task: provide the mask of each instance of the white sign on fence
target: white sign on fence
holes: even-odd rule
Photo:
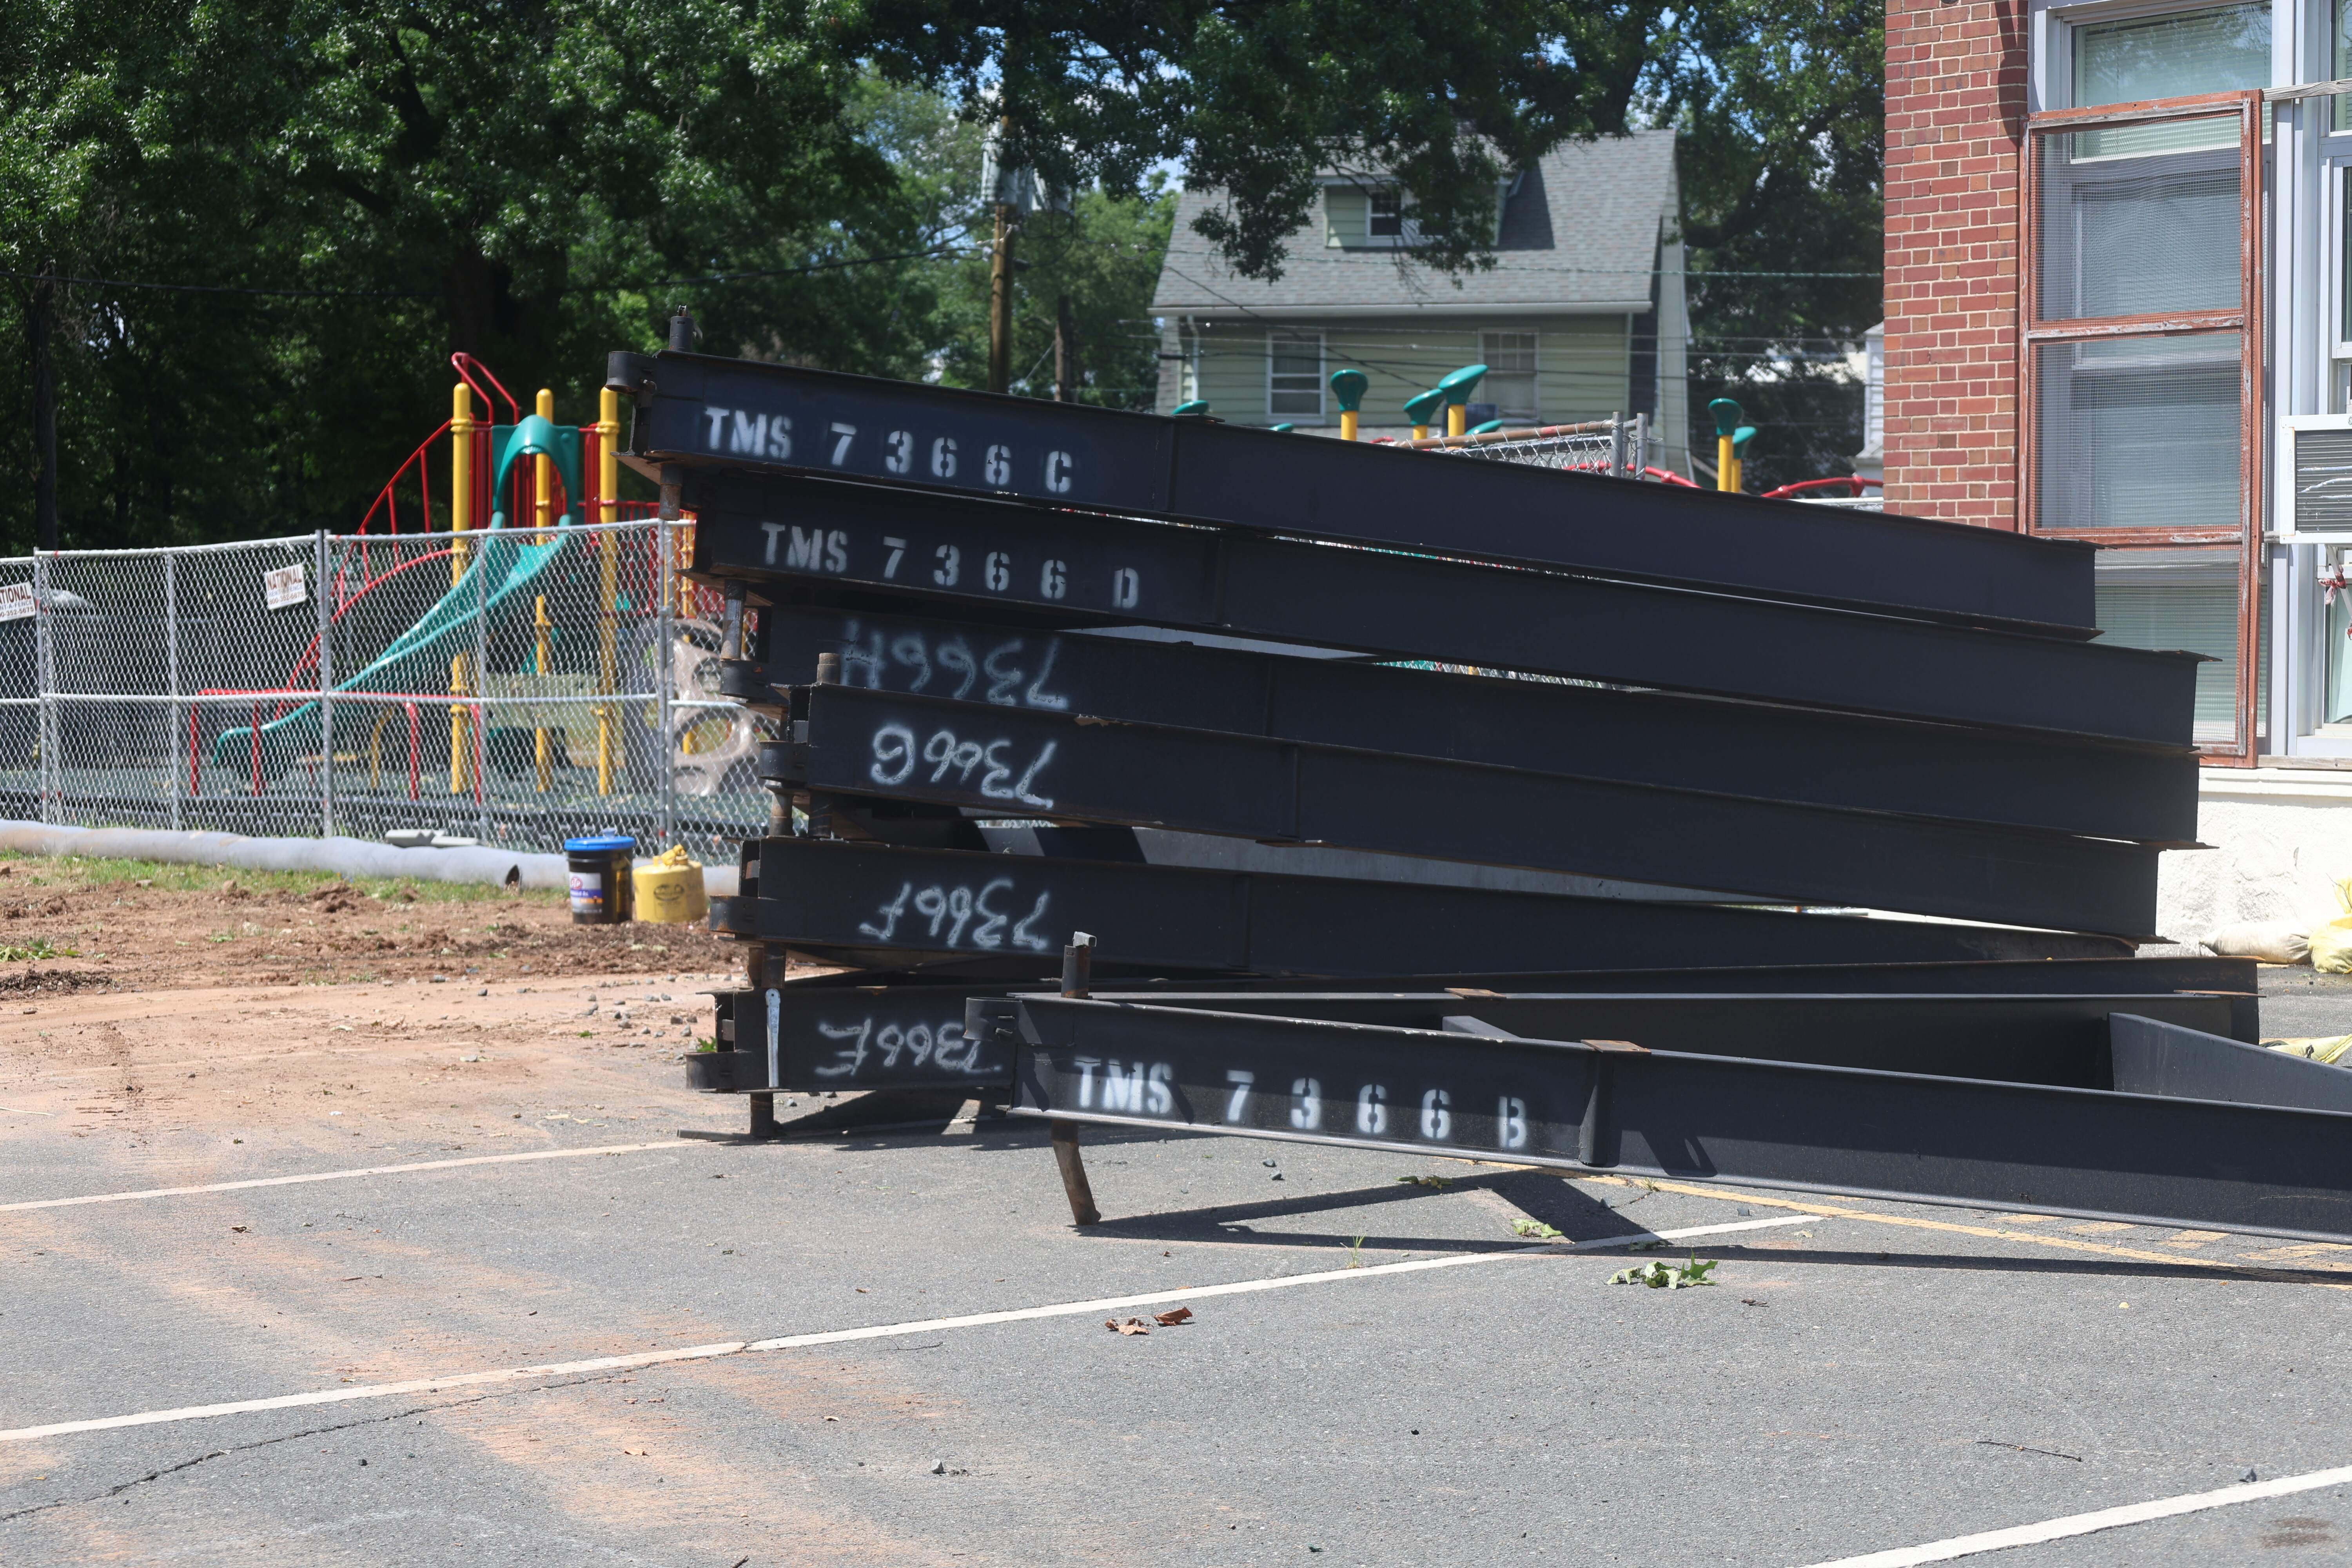
[[[0,622],[33,617],[36,613],[34,584],[28,582],[0,584]]]
[[[264,572],[263,580],[266,605],[270,609],[280,609],[304,604],[308,599],[305,567],[297,563]]]

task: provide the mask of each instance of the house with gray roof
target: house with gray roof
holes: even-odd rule
[[[1163,341],[1157,406],[1165,414],[1182,402],[1205,398],[1216,418],[1337,435],[1339,412],[1328,386],[1331,372],[1354,366],[1370,377],[1360,416],[1363,437],[1411,435],[1402,405],[1455,367],[1479,362],[1490,367],[1471,418],[1502,417],[1513,426],[1564,424],[1635,412],[1649,414],[1667,461],[1682,468],[1687,441],[1685,359],[1687,338],[1674,132],[1653,131],[1559,146],[1503,187],[1494,268],[1451,279],[1414,263],[1411,203],[1395,188],[1358,174],[1324,174],[1314,218],[1293,236],[1279,279],[1237,278],[1192,226],[1194,216],[1219,199],[1216,192],[1184,191],[1153,299]]]

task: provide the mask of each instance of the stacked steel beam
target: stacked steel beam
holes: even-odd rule
[[[2197,767],[2190,729],[2197,657],[2096,641],[2090,548],[2001,533],[1317,439],[673,353],[614,356],[610,379],[635,403],[629,459],[698,520],[693,573],[730,599],[726,691],[779,720],[760,771],[778,799],[770,835],[743,846],[741,895],[715,905],[712,924],[748,944],[746,985],[720,1000],[719,1050],[695,1065],[703,1087],[751,1094],[760,1131],[777,1091],[864,1089],[993,1093],[1037,1113],[1276,1133],[1384,1141],[1301,1119],[1298,1102],[1212,1117],[1202,1088],[1104,1106],[1055,1062],[1147,1028],[1199,1041],[1206,1016],[1282,1016],[1327,1050],[1338,1026],[1446,1031],[1501,995],[1559,1042],[1621,1027],[1651,1049],[1852,1070],[2115,1092],[2103,1001],[2200,1038],[2252,1040],[2252,1004],[2178,994],[2252,991],[2248,965],[2130,962],[2154,927],[2158,853],[2194,840]],[[1078,932],[1090,933],[1094,982],[1131,1000],[1055,1010],[1036,994]],[[1424,1142],[1513,1147],[1486,1110],[1420,1119]],[[824,980],[785,982],[788,953],[847,967]],[[1619,1158],[1587,1131],[1560,1161]],[[1555,1061],[1560,1102],[1595,1094]]]

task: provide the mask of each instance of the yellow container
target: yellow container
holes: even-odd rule
[[[637,864],[634,870],[635,914],[637,921],[659,923],[686,923],[705,919],[709,913],[702,866],[688,858],[683,846],[675,846],[659,858]]]

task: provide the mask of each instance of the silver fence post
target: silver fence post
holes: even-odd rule
[[[675,617],[671,596],[676,585],[672,564],[673,531],[677,520],[681,477],[676,467],[666,467],[661,477],[661,513],[656,525],[658,585],[656,627],[660,654],[657,663],[658,696],[659,794],[657,805],[657,837],[666,850],[676,837],[676,742],[672,732],[675,646]]]
[[[333,619],[329,536],[324,529],[316,531],[314,545],[315,576],[313,597],[315,602],[318,645],[317,672],[321,729],[320,770],[321,837],[332,837],[335,833],[334,808],[334,732],[331,698],[333,689],[331,647]]]
[[[1610,416],[1611,440],[1610,473],[1612,477],[1623,477],[1626,472],[1627,445],[1626,437],[1626,426],[1621,413],[1613,411]]]
[[[38,778],[39,800],[38,819],[45,823],[55,822],[53,804],[58,794],[57,771],[58,728],[55,700],[54,657],[50,615],[50,554],[36,551],[34,559],[35,581],[37,675],[38,700],[38,742],[41,763]]]
[[[1634,417],[1634,467],[1633,477],[1638,479],[1646,479],[1649,464],[1649,433],[1646,413],[1638,413]]]
[[[474,721],[469,740],[474,751],[470,770],[478,797],[477,833],[485,845],[491,840],[488,769],[493,756],[488,729],[489,720],[487,595],[487,581],[491,561],[488,536],[484,537],[473,563],[476,581],[476,651],[473,687]]]
[[[167,547],[163,552],[167,664],[168,727],[170,733],[168,747],[170,826],[174,832],[183,828],[182,781],[186,764],[184,754],[184,725],[181,698],[180,646],[177,608],[176,550]]]

